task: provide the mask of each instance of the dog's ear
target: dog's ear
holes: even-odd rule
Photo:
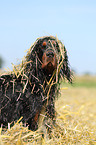
[[[63,48],[63,55],[65,55],[61,57],[63,57],[63,61],[61,71],[60,71],[62,76],[64,77],[62,78],[66,78],[71,84],[72,82],[72,73],[70,68],[69,65],[68,57],[66,48],[65,47],[64,45]]]

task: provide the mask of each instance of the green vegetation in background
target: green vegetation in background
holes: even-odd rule
[[[0,57],[0,69],[1,69],[4,61],[3,60],[1,56]]]
[[[96,76],[86,75],[82,75],[84,76],[75,76],[73,80],[73,84],[72,85],[68,83],[62,82],[62,86],[68,87],[72,87],[70,86],[75,87],[83,87],[92,88],[96,88]]]

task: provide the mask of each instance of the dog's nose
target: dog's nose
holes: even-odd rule
[[[49,57],[54,57],[54,53],[51,51],[50,51],[46,53],[46,56]]]

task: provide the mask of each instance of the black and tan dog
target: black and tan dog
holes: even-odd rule
[[[45,108],[46,115],[44,116],[53,120],[54,120],[55,116],[55,110],[54,105],[55,97],[58,95],[59,89],[60,80],[63,78],[67,78],[68,82],[72,82],[71,76],[71,72],[68,63],[68,59],[67,52],[64,46],[61,41],[60,41],[56,38],[52,36],[46,36],[48,37],[43,37],[36,40],[36,42],[32,45],[27,54],[24,61],[18,66],[14,66],[14,67],[13,71],[9,74],[3,75],[1,75],[0,80],[0,124],[5,127],[9,123],[13,124],[13,122],[17,120],[22,116],[24,116],[23,117],[22,121],[28,125],[30,130],[36,130],[38,127],[38,122],[41,112],[42,109]],[[45,126],[49,126],[47,122]]]

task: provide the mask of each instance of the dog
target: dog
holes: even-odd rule
[[[38,129],[40,115],[42,110],[45,112],[45,118],[50,118],[54,123],[55,118],[55,114],[56,114],[54,105],[55,99],[58,96],[60,88],[60,82],[64,79],[66,78],[71,84],[72,82],[72,74],[70,69],[68,60],[67,51],[65,47],[60,40],[57,39],[57,37],[50,36],[46,36],[44,37],[38,38],[35,42],[30,48],[24,60],[22,60],[22,63],[17,66],[14,66],[13,70],[10,74],[1,75],[0,80],[0,125],[4,127],[6,127],[9,122],[12,126],[13,125],[15,120],[16,122],[22,115],[22,122],[26,124],[27,125],[29,129],[34,131]],[[47,127],[51,128],[50,127],[49,122],[45,123]]]

